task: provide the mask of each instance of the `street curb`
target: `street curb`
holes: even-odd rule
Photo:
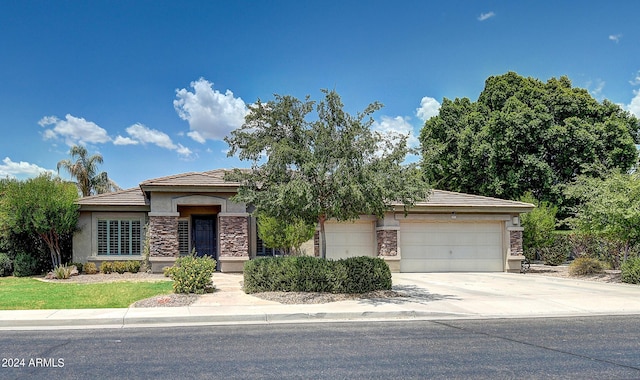
[[[126,317],[126,311],[124,317],[69,318],[55,318],[0,320],[0,330],[19,329],[54,329],[119,328],[152,326],[177,326],[200,325],[247,324],[290,323],[321,322],[376,320],[406,320],[461,317],[466,318],[470,315],[456,315],[451,313],[433,312],[423,312],[412,310],[405,311],[361,312],[334,312],[260,313],[224,315],[154,316],[136,316]]]

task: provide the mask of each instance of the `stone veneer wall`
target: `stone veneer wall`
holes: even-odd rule
[[[178,230],[178,216],[149,216],[150,248],[150,256],[159,257],[174,257],[179,255]]]
[[[221,215],[218,220],[220,248],[219,256],[236,257],[249,256],[249,216],[225,216]]]
[[[518,230],[513,230],[508,232],[510,232],[510,254],[515,256],[516,255],[522,255],[523,253],[523,232]]]
[[[394,229],[386,229],[382,230],[376,230],[377,244],[377,252],[378,256],[397,256],[398,252],[398,230]]]

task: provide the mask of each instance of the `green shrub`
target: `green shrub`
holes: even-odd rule
[[[542,248],[540,250],[542,259],[546,265],[556,266],[562,264],[570,257],[572,250],[572,245],[567,235],[557,235],[554,240],[551,246]]]
[[[38,259],[24,252],[19,252],[16,256],[13,263],[14,271],[14,276],[19,277],[24,277],[33,275],[40,274]]]
[[[137,260],[130,260],[125,262],[126,271],[132,273],[138,273],[141,267],[141,262]]]
[[[176,260],[176,264],[167,271],[173,280],[173,289],[175,293],[190,293],[201,294],[212,291],[214,289],[212,277],[216,269],[216,261],[207,256],[200,257],[186,256]]]
[[[340,293],[364,293],[377,290],[390,290],[392,285],[391,274],[388,266],[383,259],[367,257],[353,257],[342,260],[338,260],[334,265],[345,265],[347,276],[342,285],[337,287]]]
[[[71,267],[69,266],[63,265],[59,265],[54,268],[53,273],[56,279],[69,279],[71,276]]]
[[[105,274],[109,274],[113,272],[114,271],[114,267],[113,262],[107,261],[103,261],[100,266],[100,269],[101,273]]]
[[[126,262],[120,261],[114,261],[113,264],[113,271],[118,273],[121,274],[125,273],[127,270],[127,266]]]
[[[635,257],[626,260],[621,266],[621,274],[622,282],[633,284],[640,284],[640,257]]]
[[[574,257],[588,257],[596,259],[608,265],[611,269],[619,269],[624,253],[624,243],[616,241],[592,234],[577,232],[567,236],[572,245],[572,253]]]
[[[89,262],[85,264],[83,269],[85,274],[95,274],[98,272],[97,269],[96,264],[92,262]]]
[[[8,255],[4,253],[0,253],[0,277],[3,277],[8,276],[12,274],[13,268],[12,262]]]
[[[73,263],[69,263],[68,266],[75,266],[77,269],[78,273],[82,273],[83,268],[83,264],[78,262],[71,262]]]
[[[244,292],[249,293],[272,291],[325,292],[338,293],[364,293],[376,290],[385,290],[391,288],[391,274],[388,266],[381,258],[363,257],[356,257],[334,261],[306,256],[290,257],[261,258],[246,262],[244,266]]]
[[[165,277],[170,277],[171,273],[171,271],[173,267],[169,266],[165,266],[164,268],[163,266],[163,273]]]
[[[604,264],[600,261],[596,259],[588,257],[579,257],[572,261],[569,267],[569,274],[572,276],[580,276],[585,275],[602,273],[604,270]]]

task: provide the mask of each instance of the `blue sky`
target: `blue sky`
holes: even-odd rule
[[[46,170],[55,170],[57,162],[68,157],[69,146],[83,143],[91,153],[102,153],[105,163],[101,166],[122,188],[136,187],[142,180],[178,173],[249,165],[226,156],[227,145],[221,139],[241,124],[248,105],[258,100],[271,100],[273,93],[320,99],[322,88],[335,89],[342,97],[348,111],[354,113],[378,100],[386,106],[375,114],[375,129],[411,133],[413,145],[425,119],[435,114],[443,98],[468,97],[475,102],[487,77],[512,71],[542,80],[567,75],[575,86],[586,88],[599,100],[608,99],[640,116],[640,31],[637,20],[640,15],[640,1],[330,1],[7,1],[0,1],[0,127],[0,177],[28,178]]]

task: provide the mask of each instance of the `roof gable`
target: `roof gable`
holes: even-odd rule
[[[142,189],[157,187],[238,187],[240,183],[234,182],[229,182],[224,180],[224,176],[227,170],[223,169],[218,169],[204,172],[192,172],[173,175],[144,181],[140,185]]]

